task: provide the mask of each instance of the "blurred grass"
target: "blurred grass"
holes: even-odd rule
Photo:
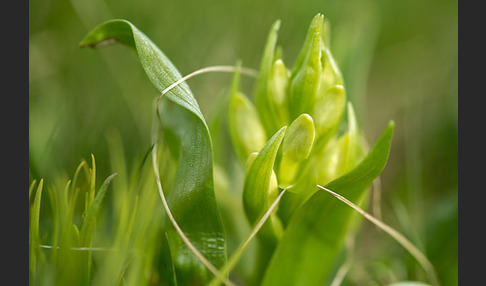
[[[389,162],[382,176],[382,215],[385,221],[395,226],[422,248],[435,266],[443,285],[457,285],[457,176],[458,148],[457,101],[458,95],[457,68],[458,34],[457,1],[448,0],[408,1],[312,1],[308,0],[258,1],[142,1],[46,0],[41,2],[29,0],[29,180],[44,178],[44,184],[65,184],[81,160],[96,155],[98,176],[103,179],[112,173],[106,137],[114,132],[118,133],[123,143],[127,167],[136,162],[149,150],[153,99],[158,95],[146,77],[136,57],[122,46],[94,51],[78,48],[78,44],[87,32],[100,23],[115,18],[124,18],[134,23],[160,47],[184,75],[203,67],[223,64],[232,65],[240,58],[244,66],[258,68],[267,31],[277,18],[282,21],[278,42],[283,48],[284,62],[293,64],[305,35],[309,22],[316,13],[323,13],[331,22],[331,48],[344,75],[349,99],[353,102],[359,122],[369,140],[373,141],[390,118],[397,123]],[[397,279],[422,279],[423,274],[413,259],[392,240],[365,222],[357,239],[358,256],[343,284],[366,280],[379,284]],[[189,84],[206,116],[210,115],[213,101],[230,85],[231,75],[213,74],[190,79]],[[248,95],[252,93],[252,79],[241,82]]]

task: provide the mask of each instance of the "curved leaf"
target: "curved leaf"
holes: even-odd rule
[[[344,206],[326,193],[319,191],[311,196],[296,212],[291,218],[271,260],[264,278],[263,285],[322,285],[326,279],[337,255],[343,243],[344,238],[353,214],[353,210]],[[365,158],[351,171],[327,184],[326,188],[340,194],[353,201],[360,201],[366,193],[366,189],[385,167],[389,153],[394,123],[390,122],[388,126]]]
[[[165,141],[178,163],[175,178],[174,186],[169,190],[168,203],[177,222],[192,243],[215,267],[219,268],[226,263],[226,245],[222,223],[216,203],[213,184],[212,145],[208,127],[193,95],[186,83],[178,85],[165,94],[158,106],[161,118]],[[136,50],[142,65],[147,75],[156,88],[161,92],[182,77],[176,68],[158,47],[145,35],[129,22],[124,20],[113,20],[104,23],[92,30],[80,43],[80,47],[95,47],[118,42],[126,45]],[[198,285],[203,284],[213,276],[189,250],[172,227],[167,223],[171,252],[173,256],[178,285]]]
[[[284,126],[270,139],[254,159],[245,177],[243,192],[243,202],[246,215],[251,224],[253,224],[261,217],[263,213],[270,205],[274,198],[272,197],[277,197],[277,186],[272,184],[273,168],[277,152],[284,137],[285,133],[287,127]],[[266,231],[261,230],[264,235]],[[273,236],[273,234],[268,234],[269,236]]]

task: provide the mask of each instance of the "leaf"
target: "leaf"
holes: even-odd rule
[[[284,126],[269,140],[258,154],[252,163],[245,177],[243,192],[243,201],[245,213],[251,224],[254,224],[262,216],[264,211],[269,207],[271,203],[277,196],[277,185],[273,186],[271,179],[272,179],[273,168],[276,156],[285,134],[287,127]],[[269,229],[264,227],[260,233],[268,237],[275,236]]]
[[[252,227],[261,218],[265,211],[275,199],[278,195],[278,185],[273,168],[280,144],[282,143],[287,126],[284,126],[272,136],[256,157],[250,156],[249,160],[253,159],[245,177],[243,192],[243,204],[245,213]],[[281,234],[281,224],[274,212],[267,221],[263,225],[257,236],[258,240],[257,260],[254,266],[253,284],[259,284],[258,281],[260,280]]]
[[[80,43],[80,47],[88,47],[97,48],[115,43],[122,43],[136,50],[142,65],[147,75],[156,88],[161,91],[182,77],[179,72],[172,63],[152,41],[129,21],[116,19],[108,21],[94,28]],[[174,88],[171,92],[167,93],[166,96],[178,104],[187,109],[199,117],[203,121],[205,121],[196,101],[185,82]]]
[[[311,196],[296,212],[291,218],[287,227],[273,255],[264,278],[263,285],[322,285],[326,280],[332,265],[343,243],[344,238],[353,214],[353,210],[343,205],[337,200],[322,191],[318,191]],[[382,134],[366,157],[354,169],[326,185],[327,188],[346,197],[352,201],[359,201],[364,197],[366,189],[385,167],[389,153],[394,123],[390,122],[388,126]]]
[[[157,107],[159,111],[165,142],[178,163],[175,175],[175,182],[168,195],[168,202],[171,210],[177,222],[194,246],[218,269],[226,263],[226,244],[222,223],[215,199],[213,181],[212,145],[208,127],[194,97],[187,84],[183,82],[166,93]],[[101,45],[119,42],[136,50],[141,63],[147,75],[156,88],[161,92],[182,77],[180,73],[160,49],[145,35],[132,24],[125,20],[113,20],[104,23],[92,30],[80,43],[80,47],[97,47]],[[202,284],[212,278],[212,274],[204,266],[190,251],[170,224],[165,224],[169,226],[168,235],[176,273],[178,285]]]
[[[167,253],[165,253],[166,263],[166,270],[168,278],[167,284],[170,286],[177,286],[177,280],[174,265],[170,251],[170,247],[169,238],[165,232],[164,238],[164,242],[167,249]]]

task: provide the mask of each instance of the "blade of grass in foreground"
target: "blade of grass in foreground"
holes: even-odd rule
[[[202,254],[218,269],[226,263],[226,244],[222,223],[214,194],[212,163],[212,145],[207,125],[196,101],[187,84],[183,82],[165,94],[158,106],[163,128],[165,141],[178,163],[175,178],[175,183],[168,196],[168,203],[176,220],[187,237]],[[145,35],[129,22],[124,20],[113,20],[104,23],[93,29],[80,43],[81,47],[97,47],[118,42],[126,45],[136,50],[144,70],[151,81],[160,92],[181,78],[180,73],[159,48]],[[173,228],[169,228],[168,233],[170,248],[173,258],[178,285],[199,284],[207,282],[213,276],[209,271],[192,253]]]
[[[37,263],[39,259],[40,252],[39,249],[40,245],[39,228],[40,209],[41,203],[41,199],[43,187],[43,179],[41,179],[37,188],[35,195],[34,201],[30,209],[30,213],[29,234],[29,277],[34,280],[36,276]],[[29,193],[33,190],[34,183],[30,187]]]
[[[83,224],[81,228],[80,234],[81,244],[83,246],[90,246],[91,238],[92,233],[93,233],[97,215],[99,208],[108,188],[109,184],[113,178],[118,174],[114,173],[107,178],[102,185],[100,189],[94,198],[87,211],[86,217],[84,219]]]
[[[264,278],[262,285],[322,285],[328,276],[332,265],[343,243],[347,229],[353,213],[352,209],[346,208],[337,201],[323,192],[316,192],[292,216],[271,260]],[[358,201],[362,199],[366,189],[385,167],[389,153],[394,125],[391,121],[387,127],[363,161],[351,171],[329,183],[326,187],[342,194],[351,200]]]

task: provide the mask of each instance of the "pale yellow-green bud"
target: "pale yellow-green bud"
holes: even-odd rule
[[[273,133],[283,126],[288,125],[289,121],[288,101],[287,96],[287,91],[289,79],[289,73],[284,63],[281,59],[277,59],[274,63],[271,70],[268,81],[268,92],[269,108],[268,112],[272,115],[273,127],[271,131]]]
[[[315,137],[314,123],[312,117],[307,114],[302,114],[296,118],[288,128],[282,144],[282,154],[278,171],[278,178],[279,186],[283,188],[287,187],[293,183],[302,167],[302,162],[308,158],[312,149]]]
[[[318,99],[325,95],[330,88],[337,85],[343,85],[343,81],[341,73],[328,47],[325,46],[323,42],[321,44],[321,51],[322,71],[320,80],[319,91],[317,97]]]
[[[229,129],[234,148],[241,160],[245,160],[252,152],[257,152],[261,150],[265,144],[267,139],[265,131],[261,123],[256,110],[253,104],[245,95],[240,92],[236,91],[230,98],[228,113]]]
[[[336,85],[327,90],[326,94],[320,98],[317,102],[315,102],[312,114],[318,136],[323,135],[329,131],[337,128],[342,117],[344,110],[345,102],[345,98],[344,89],[342,85]]]
[[[338,138],[336,137],[329,141],[324,151],[317,155],[320,157],[319,162],[318,173],[319,181],[324,183],[324,184],[342,175],[356,166],[356,164],[363,158],[366,147],[365,143],[360,136],[356,118],[352,104],[348,102],[347,115],[347,119],[348,123],[347,132]]]
[[[300,53],[292,70],[289,86],[289,105],[291,120],[295,118],[299,115],[305,112],[310,112],[311,109],[315,100],[318,95],[322,69],[322,37],[321,37],[323,17],[322,15],[318,14],[312,21],[308,31],[306,39]]]

